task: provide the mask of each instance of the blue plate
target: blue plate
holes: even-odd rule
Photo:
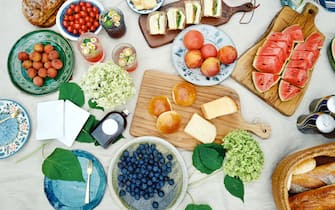
[[[27,112],[22,105],[12,100],[4,99],[0,99],[0,120],[4,119],[11,115],[11,113],[16,112],[16,110],[20,110],[20,114],[19,114],[14,118],[8,120],[0,124],[0,159],[6,158],[13,155],[21,149],[25,144],[29,138],[31,130],[30,127],[30,121],[29,116]]]
[[[52,180],[45,176],[44,183],[44,190],[47,197],[50,203],[55,209],[60,210],[87,210],[92,209],[98,205],[101,201],[103,197],[105,191],[106,185],[106,175],[102,165],[98,159],[94,156],[86,151],[78,150],[73,150],[73,153],[78,157],[82,170],[83,175],[85,182],[72,181],[56,180]],[[90,202],[86,205],[84,201],[85,197],[87,174],[87,165],[89,159],[92,159],[93,171],[91,175],[90,186]]]
[[[236,60],[234,63],[227,65],[221,64],[219,74],[212,77],[208,77],[202,74],[199,68],[190,69],[186,65],[184,61],[184,57],[187,51],[183,43],[183,38],[186,33],[191,30],[198,30],[203,34],[204,38],[204,43],[210,43],[216,46],[218,50],[222,47],[226,45],[230,45],[235,47],[235,45],[230,37],[226,33],[214,26],[210,25],[203,24],[199,24],[188,27],[178,34],[174,40],[172,46],[172,60],[175,67],[180,76],[185,80],[196,85],[203,86],[210,86],[215,85],[220,83],[224,80],[228,78],[233,71],[236,64]]]
[[[163,5],[164,1],[165,0],[156,0],[157,3],[155,7],[151,9],[140,9],[136,8],[136,7],[133,2],[132,0],[126,0],[127,3],[130,8],[131,9],[135,12],[139,14],[148,14],[153,12],[157,10]]]

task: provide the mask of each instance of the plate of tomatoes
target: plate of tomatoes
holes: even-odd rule
[[[210,86],[218,84],[230,76],[235,66],[237,57],[237,51],[231,38],[224,32],[213,26],[204,24],[201,24],[188,27],[179,33],[172,44],[172,60],[175,67],[180,76],[187,81],[196,85],[205,86]]]
[[[30,94],[36,95],[40,95],[56,91],[59,87],[61,83],[66,82],[72,77],[74,62],[74,57],[72,48],[68,41],[61,35],[51,30],[38,30],[26,34],[19,39],[14,45],[10,51],[7,63],[9,75],[14,85],[20,89]]]
[[[74,41],[78,39],[80,35],[86,32],[91,32],[97,34],[99,33],[102,27],[99,22],[99,18],[101,13],[104,9],[103,5],[99,1],[95,0],[67,0],[60,8],[57,13],[56,20],[56,24],[61,34],[66,38]]]

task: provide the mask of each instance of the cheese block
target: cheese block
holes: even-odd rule
[[[202,9],[200,1],[184,1],[186,17],[186,24],[199,24],[201,20],[202,13]]]
[[[206,119],[213,119],[217,117],[234,113],[238,111],[238,107],[236,103],[231,97],[225,96],[221,98],[215,100],[201,105],[201,109]]]
[[[148,17],[148,25],[149,33],[152,35],[161,35],[166,33],[166,16],[165,12],[152,12]]]
[[[189,122],[187,124],[184,130],[185,132],[186,133],[203,143],[210,143],[214,141],[216,136],[216,129],[215,125],[214,125],[200,116],[199,114],[195,113],[194,113],[191,118]]]

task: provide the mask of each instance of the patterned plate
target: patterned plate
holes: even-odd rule
[[[72,152],[77,156],[81,166],[83,175],[85,182],[72,181],[56,180],[52,180],[45,176],[44,183],[44,190],[49,202],[55,209],[60,210],[87,210],[94,209],[101,201],[105,192],[106,186],[106,175],[102,165],[98,159],[90,153],[82,150],[73,150]],[[85,205],[85,196],[87,176],[87,165],[90,158],[92,160],[93,170],[90,179],[90,202]]]
[[[126,0],[127,3],[130,8],[135,12],[141,14],[148,14],[157,10],[161,7],[164,1],[165,0],[156,0],[157,3],[155,7],[154,8],[145,10],[145,9],[140,10],[136,8],[132,0]]]
[[[29,138],[31,129],[30,128],[30,121],[29,116],[26,110],[18,103],[14,101],[6,99],[0,99],[0,120],[4,119],[11,115],[11,113],[15,112],[20,109],[20,113],[14,118],[9,119],[6,121],[0,124],[0,159],[9,157],[9,156],[13,155],[17,152],[22,148]]]
[[[39,95],[49,93],[55,91],[59,88],[60,84],[69,80],[72,75],[74,63],[74,58],[72,48],[68,41],[59,34],[53,31],[49,30],[38,30],[26,34],[17,41],[12,48],[9,55],[7,64],[10,77],[14,85],[20,89],[30,94]],[[20,61],[17,56],[20,51],[25,51],[29,53],[33,51],[33,47],[35,43],[49,44],[53,45],[55,49],[59,52],[60,58],[63,63],[63,67],[58,73],[57,78],[48,78],[44,80],[44,86],[38,87],[33,84],[32,79],[27,76],[26,70],[22,66]]]
[[[172,60],[175,67],[181,77],[187,81],[196,85],[204,86],[208,86],[215,85],[220,83],[224,80],[229,77],[233,70],[237,62],[231,63],[233,64],[227,65],[221,64],[221,69],[219,74],[215,76],[211,77],[206,77],[201,73],[199,68],[193,69],[189,69],[185,64],[184,60],[184,56],[187,51],[188,50],[184,47],[183,40],[185,33],[191,30],[196,30],[200,31],[203,35],[206,43],[210,43],[216,46],[217,50],[226,45],[231,45],[235,47],[235,45],[231,39],[227,34],[213,26],[209,25],[202,24],[196,25],[188,27],[178,34],[173,43],[172,48]]]

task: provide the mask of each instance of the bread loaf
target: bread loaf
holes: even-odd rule
[[[56,16],[58,10],[65,0],[23,0],[22,3],[22,12],[28,21],[32,24],[41,27],[49,27],[55,24]]]
[[[335,184],[331,185],[328,185],[323,187],[308,191],[289,197],[289,203],[291,210],[334,210],[335,208]]]

